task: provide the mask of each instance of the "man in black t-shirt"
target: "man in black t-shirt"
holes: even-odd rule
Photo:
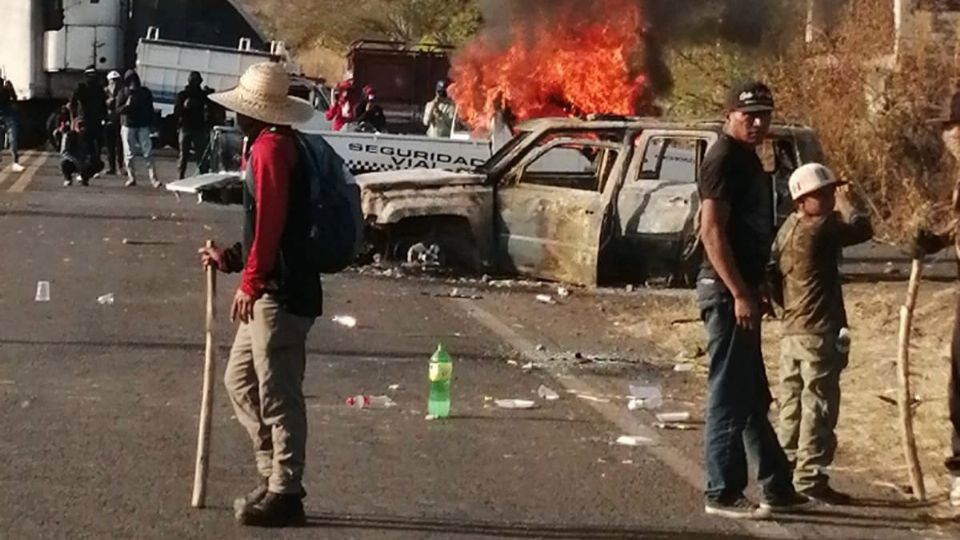
[[[705,255],[697,286],[699,305],[708,336],[710,366],[705,436],[707,480],[705,511],[711,515],[743,519],[763,519],[773,513],[797,510],[811,502],[794,491],[790,466],[767,415],[772,400],[762,355],[760,326],[763,306],[768,305],[764,293],[765,268],[773,238],[772,197],[772,180],[765,172],[755,149],[769,132],[774,104],[771,90],[763,83],[753,82],[736,86],[728,96],[724,134],[706,155],[700,172],[699,193],[702,203],[700,236]],[[747,452],[757,460],[758,478],[762,488],[762,502],[758,507],[743,495],[748,482]]]

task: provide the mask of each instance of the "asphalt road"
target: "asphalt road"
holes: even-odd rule
[[[528,293],[504,294],[486,302],[446,298],[447,284],[406,279],[394,280],[347,273],[327,279],[326,313],[311,333],[306,383],[310,429],[307,478],[309,527],[283,531],[245,530],[234,523],[229,501],[250,488],[254,477],[250,444],[234,419],[218,378],[207,510],[189,508],[198,418],[203,354],[203,278],[194,253],[207,237],[231,242],[239,236],[240,216],[235,210],[197,205],[145,187],[124,190],[121,178],[104,178],[88,188],[60,186],[54,155],[29,154],[25,174],[0,173],[0,453],[0,539],[341,538],[666,538],[949,538],[949,525],[875,507],[854,515],[819,512],[814,517],[745,525],[703,516],[698,433],[652,434],[648,417],[627,412],[622,397],[627,380],[657,376],[638,364],[612,372],[554,373],[547,369],[524,374],[515,364],[530,360],[537,332],[571,335],[574,327],[589,334],[599,320],[542,321]],[[455,355],[454,418],[441,422],[425,422],[427,359],[441,340]],[[494,409],[487,398],[533,398],[542,383],[562,392],[564,398],[528,412]],[[343,400],[356,393],[391,394],[400,407],[384,411],[354,411]],[[217,331],[221,375],[233,328],[221,316]],[[237,281],[233,276],[221,278],[217,302],[224,313]],[[612,444],[622,434],[650,436],[653,445],[634,448]],[[330,321],[337,313],[357,317],[359,328],[348,329]],[[38,281],[50,282],[50,302],[35,302]],[[174,164],[166,158],[159,169],[169,178]],[[96,299],[112,293],[116,302],[103,306]]]

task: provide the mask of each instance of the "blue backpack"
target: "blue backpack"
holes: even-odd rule
[[[309,189],[309,218],[310,228],[308,232],[309,260],[317,271],[324,274],[338,273],[350,266],[359,254],[363,240],[363,219],[360,201],[360,190],[344,161],[320,135],[306,135],[296,132],[298,150]]]

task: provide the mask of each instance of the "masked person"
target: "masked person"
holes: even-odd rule
[[[436,86],[436,97],[426,105],[423,122],[427,128],[427,135],[431,137],[449,138],[452,132],[456,111],[456,105],[448,96],[446,81],[439,81]]]
[[[178,94],[174,113],[178,123],[178,135],[179,149],[178,172],[180,180],[185,177],[187,165],[191,151],[195,155],[198,162],[209,141],[209,127],[207,123],[208,111],[208,91],[202,87],[203,79],[199,72],[194,71],[190,73],[187,86]]]
[[[137,73],[130,69],[124,76],[125,89],[120,98],[119,111],[121,115],[121,137],[124,148],[124,163],[127,171],[128,179],[125,185],[130,188],[137,184],[135,169],[133,163],[136,153],[140,153],[146,162],[149,178],[154,188],[158,189],[162,187],[162,183],[158,180],[152,153],[153,149],[151,135],[155,116],[153,96],[150,90],[143,86]]]
[[[107,95],[99,75],[94,65],[89,65],[84,72],[84,77],[75,89],[70,100],[70,108],[74,119],[84,119],[85,128],[84,133],[88,140],[88,146],[99,159],[103,145],[104,137],[103,127],[108,115],[107,106]]]
[[[340,131],[354,121],[354,108],[352,102],[352,84],[348,81],[343,81],[337,88],[334,101],[331,105],[326,114],[326,119],[333,122],[333,131]]]
[[[119,112],[119,100],[123,91],[122,75],[117,71],[112,71],[108,74],[106,91],[107,101],[107,118],[104,128],[104,139],[106,147],[108,174],[116,175],[123,170],[123,146],[121,140],[121,116]]]
[[[371,85],[368,85],[363,88],[364,99],[357,108],[355,116],[360,131],[365,131],[386,132],[387,122],[384,111],[377,101],[376,93]]]
[[[957,231],[960,225],[960,159],[960,89],[953,95],[946,117],[931,122],[940,127],[944,144],[947,151],[957,162],[955,185],[953,195],[953,220],[935,231],[923,229],[918,231],[910,247],[914,258],[919,259],[938,252],[950,246],[954,247],[960,257],[960,236]],[[953,477],[949,500],[953,506],[960,507],[960,301],[958,301],[952,337],[950,370],[948,386],[948,404],[951,427],[952,453],[945,463],[947,469]]]

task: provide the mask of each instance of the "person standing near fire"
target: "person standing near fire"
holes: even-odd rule
[[[387,123],[386,117],[383,108],[377,101],[376,93],[372,85],[366,85],[363,90],[364,99],[357,107],[355,116],[359,131],[373,131],[382,133],[386,131]]]
[[[955,184],[952,203],[953,220],[938,230],[919,229],[911,243],[910,250],[915,259],[921,259],[953,245],[960,257],[960,235],[957,230],[960,225],[960,148],[960,87],[951,99],[948,111],[944,118],[934,120],[930,123],[940,126],[943,143],[947,151],[955,160]],[[960,507],[960,300],[958,305],[954,321],[952,338],[950,370],[948,386],[948,403],[951,431],[952,453],[945,461],[945,465],[952,477],[950,500],[951,506]]]
[[[450,137],[455,119],[456,111],[456,104],[448,97],[448,83],[444,80],[440,80],[436,86],[436,97],[426,105],[423,120],[424,125],[427,127],[427,135],[431,137],[446,138]]]
[[[761,348],[761,322],[764,306],[768,305],[764,288],[773,235],[770,183],[756,150],[769,132],[775,102],[771,91],[764,83],[754,82],[735,86],[727,97],[725,132],[704,157],[697,189],[702,201],[700,235],[705,257],[697,282],[697,293],[701,316],[708,336],[709,369],[705,437],[705,452],[707,475],[705,510],[706,514],[733,519],[764,519],[775,513],[786,513],[806,507],[811,501],[795,491],[789,463],[767,415],[772,401]],[[762,498],[759,506],[746,498],[744,491],[748,483],[747,451],[756,462]]]

